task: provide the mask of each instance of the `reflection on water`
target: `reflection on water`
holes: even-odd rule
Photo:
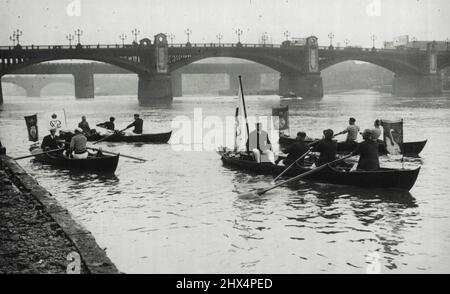
[[[105,149],[147,159],[142,163],[121,157],[115,175],[85,174],[58,169],[28,160],[20,161],[24,168],[66,206],[80,223],[87,227],[121,271],[129,273],[310,273],[365,273],[375,260],[383,273],[420,272],[450,272],[449,198],[450,185],[448,181],[450,152],[447,147],[450,130],[446,127],[450,122],[448,97],[434,98],[395,98],[372,92],[355,92],[329,95],[320,101],[281,101],[290,105],[291,133],[304,129],[311,137],[320,137],[323,129],[331,127],[337,132],[345,127],[349,116],[355,116],[361,128],[371,127],[374,118],[405,118],[405,141],[429,140],[420,158],[405,158],[403,163],[393,156],[381,158],[382,167],[410,168],[423,165],[418,180],[410,193],[304,182],[278,188],[258,197],[240,197],[240,193],[271,186],[273,177],[248,174],[222,166],[219,156],[213,152],[175,152],[170,145],[99,143]],[[76,125],[81,114],[85,114],[91,124],[105,120],[111,115],[115,115],[118,129],[127,125],[136,111],[145,119],[144,131],[156,133],[171,129],[171,120],[180,115],[193,117],[193,108],[201,107],[204,115],[226,116],[234,113],[235,99],[224,97],[188,97],[176,99],[171,107],[138,107],[135,97],[97,97],[92,100],[75,100],[67,98],[26,98],[6,97],[0,116],[0,139],[12,156],[26,155],[28,144],[23,116],[32,112],[45,117],[50,104],[53,109],[66,108],[68,125]],[[268,115],[272,107],[281,104],[275,96],[251,97],[247,99],[249,114]]]

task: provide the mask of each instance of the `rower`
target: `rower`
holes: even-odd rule
[[[323,139],[314,147],[313,148],[312,152],[319,152],[320,154],[318,161],[316,164],[317,167],[335,160],[336,159],[337,143],[336,141],[332,140],[333,138],[333,130],[329,129],[327,129],[323,131]]]
[[[363,131],[363,137],[364,141],[358,144],[357,148],[351,153],[354,155],[360,155],[359,162],[358,160],[357,170],[370,171],[376,170],[380,168],[379,159],[378,148],[378,144],[375,138],[376,136],[373,130],[367,129]]]
[[[115,129],[115,125],[114,123],[115,119],[114,117],[110,117],[109,121],[108,121],[101,123],[97,124],[96,126],[102,127],[109,130],[114,131]]]
[[[62,144],[57,140],[59,139],[57,135],[56,137],[56,133],[57,129],[54,127],[49,129],[50,134],[44,137],[41,145],[41,149],[44,151],[58,149],[62,147]]]
[[[349,120],[349,125],[346,129],[341,132],[337,133],[335,136],[347,133],[346,143],[356,144],[357,137],[360,130],[359,126],[355,125],[356,119],[352,117],[350,117]]]
[[[256,129],[249,134],[249,138],[246,143],[248,150],[252,151],[256,161],[259,163],[262,162],[270,162],[274,163],[274,155],[272,151],[272,147],[269,138],[268,133],[262,130],[262,125],[259,121],[256,125]]]
[[[290,145],[285,149],[284,148],[283,152],[289,155],[283,160],[284,165],[289,166],[309,150],[309,146],[305,143],[306,133],[304,132],[298,132],[294,143]],[[304,161],[303,157],[302,159],[298,161],[298,164],[303,165]]]
[[[68,152],[69,156],[71,154],[74,159],[84,159],[88,157],[88,153],[86,147],[87,139],[85,135],[84,136],[83,131],[80,127],[75,129],[75,134],[72,138],[70,142],[70,146]]]
[[[128,125],[127,128],[129,128],[134,126],[134,130],[132,132],[135,134],[142,134],[143,130],[143,121],[139,116],[139,114],[134,114],[134,122]]]
[[[78,124],[78,128],[80,128],[85,134],[89,134],[91,130],[89,125],[86,119],[86,116],[83,115],[81,118],[82,119],[80,123]]]
[[[376,119],[374,122],[374,128],[372,129],[373,133],[373,139],[376,141],[381,141],[380,139],[382,130],[380,126],[381,126],[381,123],[379,119]]]

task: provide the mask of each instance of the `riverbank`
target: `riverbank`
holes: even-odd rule
[[[41,186],[12,159],[0,154],[0,273],[11,274],[17,273],[30,274],[97,273],[118,273],[117,269],[98,245],[91,234],[73,220],[69,212],[58,203],[47,190]]]

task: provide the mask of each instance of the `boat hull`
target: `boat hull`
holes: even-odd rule
[[[304,177],[303,179],[317,182],[344,185],[356,186],[368,188],[377,188],[396,189],[408,191],[413,187],[420,171],[420,167],[412,170],[392,169],[382,169],[375,171],[357,171],[351,172],[341,171],[328,165],[321,170]],[[220,153],[222,162],[226,166],[232,167],[241,170],[257,174],[271,175],[275,176],[283,172],[286,167],[267,163],[259,163],[249,160],[234,158],[228,153]],[[285,173],[286,176],[292,177],[306,172],[312,170],[308,167],[302,166],[295,166]]]
[[[114,173],[117,167],[119,159],[119,155],[111,156],[107,155],[103,155],[99,157],[90,157],[87,159],[75,159],[67,158],[61,155],[47,154],[43,154],[35,156],[35,160],[42,163],[54,166],[60,168],[71,170],[77,170],[90,172],[103,173]],[[32,154],[42,151],[39,149],[30,150]]]
[[[108,142],[114,142],[137,143],[147,143],[164,144],[169,141],[171,137],[172,131],[165,133],[145,134],[125,136],[119,134],[115,134],[101,141]],[[90,136],[87,136],[88,141],[97,141],[102,139],[106,137],[106,135],[94,134]],[[60,138],[65,140],[69,140],[73,135],[72,133],[61,133]]]
[[[426,140],[423,141],[409,142],[402,143],[400,146],[402,154],[407,155],[417,156],[422,151],[428,141]],[[355,144],[343,142],[338,142],[337,152],[343,154],[352,152],[356,146]],[[285,137],[280,137],[279,140],[280,147],[284,148],[295,142],[295,138]],[[379,150],[379,154],[384,155],[389,154],[383,141],[383,143],[378,144]],[[312,141],[306,142],[311,143]]]

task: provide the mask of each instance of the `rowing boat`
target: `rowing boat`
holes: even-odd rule
[[[64,156],[60,153],[43,153],[45,154],[36,155],[35,160],[42,163],[51,165],[60,168],[72,170],[80,170],[92,172],[107,173],[114,173],[117,167],[119,159],[119,155],[112,156],[103,154],[99,156],[90,156],[85,159],[78,159],[68,158]],[[34,154],[42,152],[42,149],[33,147],[29,149],[31,153]]]
[[[304,179],[317,182],[344,185],[358,186],[366,188],[384,188],[404,190],[409,191],[414,185],[420,171],[420,167],[411,170],[401,169],[392,169],[384,168],[374,171],[348,171],[348,169],[342,169],[328,165],[322,169],[303,178]],[[250,156],[242,155],[238,153],[220,151],[219,154],[224,165],[230,167],[256,174],[269,175],[275,176],[283,172],[286,167],[269,163],[258,163],[250,158]],[[295,176],[311,170],[312,167],[296,165],[286,172],[285,176]]]
[[[428,140],[423,141],[409,142],[405,142],[400,145],[401,153],[405,155],[417,156],[421,152],[425,146]],[[354,150],[356,146],[356,143],[338,142],[337,152],[342,154],[346,154]],[[291,144],[295,142],[295,138],[280,136],[279,141],[280,147],[285,148]],[[384,155],[388,154],[386,147],[384,142],[379,142],[378,149],[380,155]],[[314,141],[306,141],[306,143],[310,143]]]
[[[88,141],[97,141],[101,140],[106,142],[115,142],[138,143],[159,143],[163,144],[168,142],[171,136],[172,131],[165,133],[146,134],[132,135],[123,135],[119,133],[116,133],[108,137],[107,136],[109,135],[101,135],[97,133],[87,136]],[[66,133],[60,132],[60,138],[66,140],[70,139],[73,135],[73,133]],[[106,137],[106,139],[102,140],[102,139]]]

